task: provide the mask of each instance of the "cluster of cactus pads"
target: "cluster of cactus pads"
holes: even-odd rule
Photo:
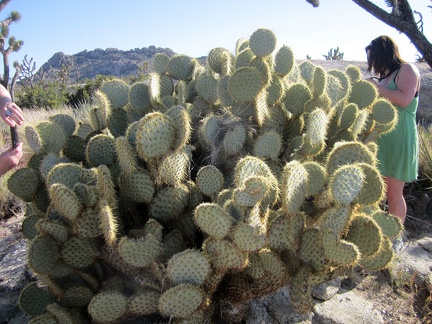
[[[59,113],[34,126],[25,126],[25,138],[34,153],[27,167],[17,170],[8,181],[9,190],[28,204],[21,231],[28,240],[28,266],[39,279],[22,290],[18,305],[32,318],[31,323],[110,323],[149,318],[172,323],[212,323],[224,316],[224,322],[238,322],[242,313],[225,312],[288,285],[294,310],[307,314],[313,307],[310,287],[344,275],[356,266],[377,271],[388,266],[393,257],[391,239],[400,233],[402,225],[398,219],[379,208],[384,196],[384,184],[377,168],[375,141],[380,134],[392,130],[397,120],[397,112],[389,102],[379,97],[373,85],[363,80],[359,67],[350,66],[343,70],[326,70],[308,60],[298,64],[289,46],[276,47],[276,37],[269,29],[258,29],[247,39],[238,39],[234,55],[224,48],[214,48],[208,53],[206,65],[184,55],[156,55],[148,81],[129,85],[118,78],[104,82],[82,118]]]

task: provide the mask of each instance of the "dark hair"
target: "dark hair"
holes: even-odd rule
[[[388,36],[380,36],[376,38],[365,48],[366,52],[369,50],[370,52],[367,60],[369,73],[373,70],[374,73],[379,75],[381,78],[385,77],[387,68],[391,73],[398,69],[405,61],[401,58],[398,47],[394,41]]]

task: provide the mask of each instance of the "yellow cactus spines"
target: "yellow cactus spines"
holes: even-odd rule
[[[281,182],[281,196],[282,208],[286,213],[290,214],[294,214],[300,211],[302,205],[306,197],[307,189],[308,174],[306,168],[299,162],[295,160],[287,163],[284,167]]]
[[[236,43],[235,52],[235,53],[237,56],[240,52],[249,47],[249,39],[245,38],[239,38]]]
[[[232,61],[232,54],[225,48],[219,47],[211,49],[207,57],[207,62],[212,71],[222,76],[228,75],[231,71]]]
[[[240,206],[247,207],[254,207],[258,203],[263,200],[264,196],[270,196],[269,189],[271,185],[266,178],[262,177],[254,176],[256,177],[251,177],[246,180],[243,187],[240,187],[234,190],[233,194],[233,198],[236,203]],[[274,203],[273,201],[269,204]]]
[[[360,261],[360,265],[364,268],[368,270],[374,271],[378,271],[387,268],[392,262],[394,256],[391,239],[384,237],[380,246],[379,250],[374,255],[362,257]]]
[[[255,156],[262,159],[269,159],[275,161],[277,160],[282,148],[282,138],[277,132],[273,131],[268,131],[258,136],[255,142],[253,150]]]
[[[120,79],[112,79],[114,80],[109,80],[102,83],[100,90],[102,92],[106,95],[110,103],[110,107],[113,109],[118,109],[123,107],[127,104],[129,99],[128,97],[130,88],[128,84],[124,81]]]
[[[240,250],[250,252],[257,251],[263,248],[266,242],[266,237],[264,233],[260,233],[257,229],[252,226],[245,223],[239,223],[233,230],[233,241]]]
[[[355,244],[358,248],[363,258],[364,257],[370,257],[376,254],[380,247],[383,242],[383,234],[378,224],[372,218],[367,216],[363,214],[359,214],[353,217],[349,226],[348,232],[345,238],[346,240]]]
[[[327,75],[326,92],[330,100],[331,104],[331,106],[334,106],[338,104],[344,97],[344,93],[342,92],[343,88],[340,81],[336,76],[329,74]]]
[[[14,172],[8,180],[7,184],[9,189],[12,193],[26,202],[31,202],[34,198],[36,194],[39,187],[42,183],[39,172],[32,168],[21,168]]]
[[[255,31],[249,38],[249,45],[254,54],[259,57],[264,57],[272,54],[276,47],[277,40],[275,35],[271,30],[260,28]]]
[[[48,153],[50,152],[58,154],[63,148],[66,141],[66,135],[62,127],[58,124],[53,122],[47,121],[42,121],[35,126],[35,129],[39,135],[42,145],[42,152]]]
[[[79,121],[76,130],[76,135],[77,135],[82,138],[82,139],[87,140],[88,136],[92,134],[95,131],[93,127],[90,122],[85,122]]]
[[[91,301],[88,306],[88,311],[92,319],[96,322],[109,323],[113,323],[120,320],[126,312],[128,304],[128,300],[125,295],[117,291],[112,290],[108,290],[99,293],[93,297]]]
[[[192,123],[190,114],[187,109],[183,106],[179,105],[175,105],[170,108],[166,111],[165,115],[169,117],[173,124],[175,128],[175,140],[173,146],[175,150],[180,150],[184,148],[189,142],[191,138],[192,130],[191,123]]]
[[[76,126],[76,123],[75,118],[68,114],[62,113],[58,113],[49,117],[49,121],[51,121],[60,125],[63,129],[67,137],[73,134],[75,130]]]
[[[202,285],[206,279],[210,274],[211,270],[211,266],[209,261],[205,255],[201,251],[194,249],[188,249],[176,254],[168,261],[167,268],[167,273],[172,282],[176,285],[184,283],[191,284],[198,286]]]
[[[188,56],[179,54],[172,57],[168,64],[168,73],[173,79],[186,81],[190,81],[192,78],[196,68],[197,68],[198,62],[194,59]]]
[[[158,260],[162,253],[162,247],[160,242],[152,235],[147,235],[146,237],[135,239],[125,236],[120,239],[118,243],[118,249],[120,254],[125,262],[130,265],[136,267],[145,267]]]
[[[24,128],[24,134],[26,142],[31,149],[34,154],[40,154],[43,150],[43,146],[42,139],[37,131],[34,127],[30,125],[26,125]]]
[[[372,114],[371,115],[373,120],[377,122],[377,123],[386,124],[390,124],[395,125],[397,122],[398,116],[397,112],[395,108],[388,100],[384,99],[377,99],[372,105],[371,110]]]
[[[351,204],[360,193],[364,185],[365,176],[363,172],[362,168],[357,165],[344,165],[339,168],[335,171],[331,177],[329,182],[329,186],[332,198],[338,206],[347,206]]]
[[[153,112],[148,114],[140,120],[136,138],[136,148],[139,156],[144,160],[156,158],[159,158],[166,154],[171,150],[175,140],[175,128],[170,118],[159,112]]]
[[[112,176],[110,171],[108,167],[103,164],[95,169],[96,175],[96,184],[98,192],[100,195],[101,199],[107,202],[112,206],[116,206],[116,195],[115,188]]]
[[[243,67],[236,70],[231,76],[228,86],[229,92],[231,97],[236,101],[240,103],[245,103],[253,101],[264,88],[265,86],[265,81],[261,73],[257,69],[250,67]]]
[[[202,203],[195,208],[194,214],[194,218],[195,222],[200,229],[209,236],[213,237],[217,239],[223,239],[227,235],[231,228],[233,224],[233,219],[222,207],[217,204],[213,203]]]
[[[210,260],[212,264],[217,270],[221,270],[225,271],[230,270],[241,270],[246,268],[248,264],[248,252],[242,251],[233,243],[224,239],[220,240],[210,237],[208,237],[204,242],[202,247],[205,254]]]
[[[323,109],[318,108],[308,114],[306,121],[306,133],[308,138],[311,145],[314,146],[318,145],[324,142],[326,139],[328,123],[329,123],[329,118],[327,114]]]
[[[327,158],[327,165],[326,165],[328,174],[331,174],[335,171],[340,167],[347,164],[357,163],[366,163],[372,165],[376,165],[376,159],[374,155],[367,147],[366,145],[360,142],[351,141],[349,142],[338,142],[333,148],[329,154]]]
[[[127,311],[131,313],[135,316],[144,316],[153,314],[158,312],[158,305],[161,294],[156,291],[148,290],[150,291],[146,291],[138,292],[131,296],[128,301]]]
[[[153,63],[153,69],[156,73],[161,75],[167,73],[168,69],[168,65],[170,60],[170,58],[167,54],[163,53],[158,53],[154,56]]]
[[[375,86],[374,86],[368,81],[361,80],[352,84],[351,92],[348,97],[348,101],[357,104],[359,109],[364,109],[370,106],[378,97],[378,93]]]
[[[33,271],[38,274],[48,274],[55,265],[60,258],[59,246],[55,239],[47,235],[37,235],[31,242],[28,248],[28,262],[29,268]]]
[[[303,114],[305,110],[305,106],[308,101],[312,99],[312,94],[308,87],[302,84],[298,83],[299,84],[294,84],[287,89],[283,98],[282,101],[285,107],[294,117],[298,117]]]
[[[324,231],[323,236],[323,243],[325,255],[330,261],[334,265],[339,266],[352,267],[359,261],[360,257],[360,253],[357,247],[352,243],[339,239],[337,234],[331,231]]]
[[[52,167],[52,168],[46,176],[46,183],[48,188],[54,184],[59,183],[64,185],[71,189],[73,188],[75,184],[81,182],[81,179],[83,167],[81,165],[73,163],[58,163]]]
[[[198,309],[201,304],[205,302],[205,293],[201,288],[191,284],[180,284],[169,289],[163,293],[159,301],[159,310],[162,315],[168,318],[187,319],[192,313]]]
[[[155,183],[158,185],[166,184],[168,185],[175,186],[185,181],[189,174],[189,170],[190,162],[188,154],[183,149],[167,155],[161,159],[157,168],[157,173],[155,179]]]
[[[268,235],[269,244],[272,249],[279,250],[296,250],[299,244],[300,236],[305,226],[305,220],[302,214],[298,213],[289,216],[285,215],[282,215],[278,217],[273,221],[271,223],[268,230]]]
[[[116,137],[115,142],[117,161],[121,171],[126,174],[130,174],[137,169],[137,157],[133,148],[126,136],[121,136],[117,138]]]
[[[266,90],[267,92],[267,97],[266,95],[268,107],[271,107],[275,105],[281,101],[285,92],[285,88],[282,81],[280,77],[273,75],[272,75]]]
[[[376,212],[371,215],[372,219],[378,224],[381,229],[381,230],[385,236],[391,239],[396,237],[401,234],[401,233],[403,229],[403,225],[400,219],[397,217],[393,215],[378,209]]]
[[[361,70],[358,66],[352,65],[350,65],[346,67],[345,72],[348,76],[350,80],[351,83],[354,83],[361,80],[362,78],[362,74]]]
[[[284,77],[290,73],[293,67],[294,63],[294,55],[292,51],[288,46],[284,45],[283,46],[279,48],[275,55],[274,73],[278,76],[280,77]]]

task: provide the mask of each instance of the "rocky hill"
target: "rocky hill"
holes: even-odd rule
[[[168,48],[163,48],[151,46],[149,47],[139,48],[123,51],[116,48],[108,48],[104,50],[99,48],[90,51],[86,50],[73,55],[67,55],[62,52],[55,53],[41,68],[36,75],[41,77],[43,73],[45,79],[52,80],[56,78],[60,70],[66,67],[69,71],[69,79],[73,82],[79,82],[88,79],[92,79],[98,75],[110,75],[118,77],[124,77],[138,74],[146,71],[142,69],[151,69],[151,63],[154,56],[159,53],[164,53],[171,57],[176,53]]]

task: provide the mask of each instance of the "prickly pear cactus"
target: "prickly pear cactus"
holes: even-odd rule
[[[290,48],[284,45],[277,49],[277,39],[271,30],[262,28],[237,43],[235,54],[219,47],[209,51],[206,67],[186,55],[157,55],[148,82],[129,85],[121,80],[110,80],[101,86],[82,121],[70,116],[56,115],[34,127],[27,126],[26,141],[34,153],[27,166],[15,172],[7,183],[10,191],[28,204],[22,232],[28,240],[28,264],[39,280],[22,290],[19,305],[36,322],[93,322],[113,323],[150,318],[155,322],[186,323],[213,323],[222,315],[227,322],[242,320],[225,309],[242,308],[249,300],[266,295],[289,284],[293,306],[298,313],[309,313],[313,307],[310,291],[313,286],[344,274],[356,265],[374,271],[387,267],[393,258],[390,240],[403,229],[399,220],[380,209],[384,186],[377,168],[375,140],[380,133],[391,131],[397,120],[395,108],[362,80],[358,67],[328,71],[308,61],[298,65]]]

